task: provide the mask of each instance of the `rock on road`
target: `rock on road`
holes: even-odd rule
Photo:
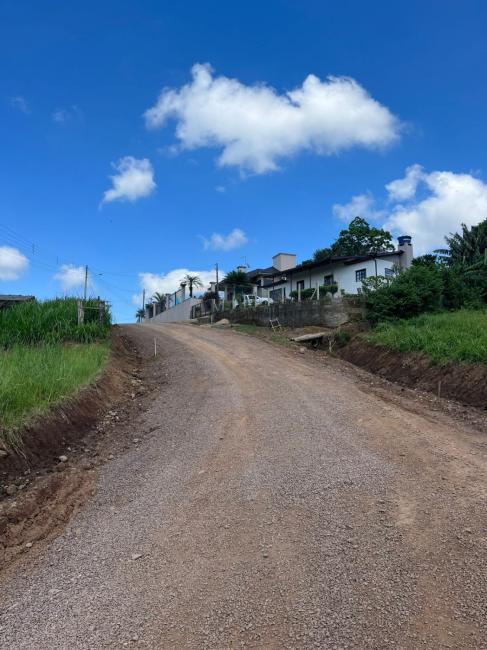
[[[340,361],[313,358],[228,330],[180,325],[143,325],[125,329],[149,357],[156,336],[159,355],[151,363],[162,379],[147,408],[129,424],[142,443],[103,467],[96,495],[72,520],[63,534],[30,560],[28,553],[1,584],[0,646],[9,650],[75,648],[306,648],[345,649],[487,648],[485,546],[486,438],[453,417],[399,397],[388,399],[373,391],[365,378]]]

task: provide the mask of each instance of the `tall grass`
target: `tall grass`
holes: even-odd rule
[[[76,298],[61,299],[49,300],[42,302],[27,302],[5,310],[0,310],[0,348],[7,349],[15,345],[25,345],[52,344],[66,341],[81,342],[92,342],[98,339],[107,337],[110,331],[111,317],[107,309],[102,323],[97,322],[99,317],[97,306],[97,301],[91,300],[85,303],[85,323],[78,326]]]
[[[487,310],[474,311],[470,310],[462,310],[454,312],[444,312],[432,314],[426,314],[406,320],[382,323],[367,335],[367,339],[376,344],[383,345],[402,352],[421,352],[425,354],[437,363],[444,364],[451,361],[456,362],[480,362],[487,363]]]
[[[48,345],[35,347],[15,346],[8,350],[0,351],[0,437],[10,446],[15,447],[19,442],[16,430],[34,416],[45,411],[51,406],[72,395],[80,388],[92,381],[100,371],[109,356],[109,342],[67,345],[60,344]]]

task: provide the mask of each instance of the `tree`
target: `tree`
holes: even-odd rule
[[[313,254],[313,260],[314,262],[323,261],[329,258],[333,255],[332,250],[330,247],[326,247],[321,249],[316,249]]]
[[[145,310],[143,309],[139,309],[136,313],[137,322],[140,323],[145,317]]]
[[[362,217],[355,217],[350,223],[347,229],[341,231],[337,239],[330,249],[333,256],[344,256],[363,255],[370,254],[375,255],[383,252],[394,251],[394,247],[391,233],[380,228],[372,227]]]
[[[160,309],[161,312],[165,310],[166,304],[166,295],[159,292],[155,292],[152,298],[157,305],[159,305]]]
[[[234,270],[227,273],[224,279],[224,284],[242,285],[246,285],[245,286],[249,285],[249,281],[247,275],[244,271],[238,271]]]
[[[417,257],[412,260],[412,266],[420,266],[435,267],[438,263],[437,256],[433,254],[424,254],[424,255]]]
[[[193,297],[193,288],[199,288],[203,287],[203,283],[198,275],[194,275],[186,274],[182,281],[188,285],[190,297]]]
[[[451,233],[445,239],[447,245],[447,249],[440,249],[436,251],[449,266],[458,265],[472,266],[483,262],[487,248],[487,219],[470,228],[464,224],[460,225],[462,229],[461,233]]]

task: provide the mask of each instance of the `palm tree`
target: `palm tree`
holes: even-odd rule
[[[225,284],[243,285],[245,286],[249,285],[247,274],[243,271],[238,270],[234,270],[227,273],[224,279]]]
[[[137,322],[140,323],[145,317],[145,310],[143,309],[139,309],[136,313]]]
[[[189,288],[189,293],[190,297],[193,297],[193,288],[199,288],[203,287],[203,283],[198,275],[194,275],[186,274],[181,282],[187,284]]]
[[[444,238],[449,248],[434,251],[440,255],[447,264],[451,266],[460,264],[469,266],[483,263],[484,258],[487,247],[487,219],[470,228],[464,224],[461,225],[462,229],[462,233],[456,233]]]
[[[159,292],[155,292],[152,298],[157,305],[159,305],[159,307],[161,312],[165,310],[166,304],[166,295]]]

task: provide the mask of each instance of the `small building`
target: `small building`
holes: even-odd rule
[[[18,295],[4,294],[0,294],[0,310],[9,308],[15,305],[27,302],[35,301],[35,297],[33,296]]]
[[[277,301],[290,298],[292,292],[327,285],[336,285],[339,291],[349,294],[357,294],[361,292],[363,280],[369,277],[378,276],[392,277],[396,269],[410,268],[413,258],[413,248],[410,236],[400,236],[398,240],[398,245],[395,251],[373,254],[332,257],[319,261],[296,265],[296,255],[288,253],[278,253],[272,259],[272,266],[265,268],[258,268],[247,272],[248,281],[253,285],[254,293]]]

